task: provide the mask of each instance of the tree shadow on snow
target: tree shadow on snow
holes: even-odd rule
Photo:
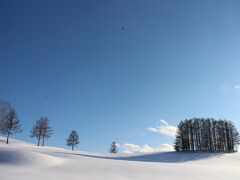
[[[170,163],[182,163],[191,161],[195,161],[204,159],[208,159],[214,157],[219,157],[223,155],[223,153],[216,153],[198,152],[161,152],[163,153],[148,154],[135,156],[127,157],[120,157],[121,160],[135,161],[150,162]]]
[[[94,158],[103,159],[120,160],[133,161],[150,162],[169,163],[182,163],[187,162],[194,161],[216,157],[220,157],[225,153],[201,152],[163,152],[159,153],[149,154],[130,156],[118,157],[114,157],[91,155],[71,153],[63,153],[66,154],[75,156],[80,156]]]
[[[20,163],[24,162],[24,158],[21,156],[22,155],[13,151],[4,150],[0,150],[0,165],[3,164],[22,164]]]

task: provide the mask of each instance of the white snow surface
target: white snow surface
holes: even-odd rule
[[[49,147],[40,147],[20,141],[12,139],[10,139],[10,144],[4,144],[4,139],[0,137],[0,180],[54,180],[52,179],[61,180],[113,180],[171,180],[202,180],[206,179],[213,180],[240,180],[240,153],[228,153],[224,154],[220,153],[187,153],[165,152],[152,154],[132,155],[126,155],[122,154],[118,155],[114,155],[66,150],[61,148]]]

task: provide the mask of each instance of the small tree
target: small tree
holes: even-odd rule
[[[112,142],[111,147],[110,146],[109,152],[114,154],[118,152],[118,151],[117,147],[118,149],[117,142]]]
[[[43,121],[43,129],[42,133],[43,131],[42,138],[42,146],[46,145],[43,143],[45,143],[45,139],[46,139],[50,138],[53,133],[53,130],[51,126],[50,127],[50,123],[49,120],[46,116]]]
[[[179,134],[181,133],[179,129],[177,132],[175,141],[174,146],[175,151],[179,152],[181,149],[181,136]]]
[[[36,121],[36,122],[33,126],[32,130],[31,131],[31,135],[29,136],[37,138],[38,142],[37,145],[39,146],[40,144],[41,139],[42,141],[42,146],[44,146],[45,140],[45,139],[50,138],[53,133],[53,131],[50,125],[49,120],[47,117],[41,117],[40,119]]]
[[[13,108],[6,116],[6,118],[4,122],[3,128],[2,130],[4,135],[7,135],[7,139],[6,144],[8,144],[9,143],[9,139],[10,135],[22,132],[20,121],[17,116],[16,112]]]
[[[67,140],[66,139],[67,143],[66,143],[69,147],[70,145],[73,151],[74,149],[74,147],[78,144],[80,143],[79,138],[79,136],[76,130],[72,130]]]
[[[13,109],[10,103],[6,101],[2,100],[0,100],[0,132],[3,132],[4,128],[4,124],[6,120],[7,115],[12,109],[13,111]]]

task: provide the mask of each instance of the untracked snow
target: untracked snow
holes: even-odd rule
[[[73,151],[52,147],[37,147],[34,145],[11,139],[9,145],[4,144],[3,138],[0,138],[0,180],[54,180],[74,180],[78,179],[85,180],[158,180],[162,179],[165,180],[202,180],[206,179],[215,180],[240,180],[240,153],[229,153],[225,154],[219,153],[186,153],[166,152],[151,154],[133,156],[126,156],[122,155],[116,156],[105,154],[90,153],[78,151]]]

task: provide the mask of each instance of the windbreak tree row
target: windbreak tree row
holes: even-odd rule
[[[200,118],[193,118],[191,119],[187,119],[179,123],[175,142],[174,147],[176,151],[199,151],[222,152],[230,152],[237,151],[237,147],[240,141],[239,134],[233,123],[231,121],[223,120],[216,120],[212,118],[206,118],[208,119]]]

